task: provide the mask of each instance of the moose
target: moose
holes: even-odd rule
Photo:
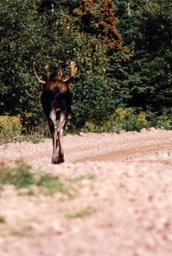
[[[72,95],[69,86],[73,79],[77,71],[77,68],[74,61],[70,61],[69,65],[70,69],[70,75],[67,79],[63,80],[62,77],[63,74],[61,70],[57,68],[52,72],[50,74],[48,66],[46,66],[45,72],[41,79],[36,71],[35,66],[33,66],[34,73],[38,82],[43,84],[43,88],[41,96],[41,100],[44,113],[47,119],[52,138],[53,146],[52,160],[52,164],[59,164],[64,162],[64,157],[63,144],[62,142],[64,129],[66,125],[68,120],[68,116],[71,110],[72,99]]]

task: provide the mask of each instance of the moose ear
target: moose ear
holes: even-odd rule
[[[42,80],[41,80],[36,71],[34,64],[33,65],[33,69],[35,76],[36,77],[38,82],[42,84],[45,84],[46,82]]]

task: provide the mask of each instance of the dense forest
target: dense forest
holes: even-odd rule
[[[1,13],[0,18],[0,84],[1,88],[0,99],[0,116],[20,116],[23,127],[23,132],[30,133],[39,130],[44,130],[45,120],[40,101],[41,85],[37,83],[32,68],[34,64],[40,76],[48,64],[52,70],[57,66],[63,69],[64,76],[68,75],[68,63],[71,59],[77,62],[78,71],[71,86],[73,97],[73,104],[72,111],[67,129],[71,131],[103,131],[136,130],[151,126],[172,129],[172,44],[172,2],[168,0],[57,0],[0,0]]]

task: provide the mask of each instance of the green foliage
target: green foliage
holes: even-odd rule
[[[168,6],[172,4],[164,1],[163,2],[151,0],[149,1],[130,1],[130,16],[125,12],[120,12],[120,6],[127,7],[127,1],[123,1],[118,4],[118,13],[120,21],[119,27],[125,41],[131,50],[130,60],[127,66],[127,72],[128,77],[127,82],[130,93],[127,103],[128,107],[137,107],[141,108],[145,111],[150,112],[150,111],[156,114],[154,118],[162,115],[163,110],[170,111],[171,107],[171,100],[172,95],[171,86],[172,81],[171,68],[171,60],[172,56],[171,47],[171,34],[172,28],[171,13]]]
[[[20,140],[21,141],[32,141],[30,142],[37,144],[35,143],[39,143],[39,142],[44,140],[45,136],[45,134],[48,138],[48,133],[47,131],[47,135],[44,130],[44,133],[41,131],[38,132],[36,132],[29,134],[26,135],[21,137]]]
[[[58,191],[59,192],[63,194],[70,195],[70,190],[69,186],[68,186],[62,182],[62,180],[57,176],[54,177],[49,175],[45,175],[39,178],[41,179],[37,182],[37,186],[46,188],[48,190],[48,194],[50,194],[50,195]]]
[[[33,86],[33,77],[31,71],[34,49],[38,42],[36,42],[34,17],[36,12],[35,8],[35,4],[31,4],[30,1],[10,1],[4,0],[4,2],[1,6],[1,34],[3,35],[1,41],[0,52],[1,64],[0,75],[2,79],[1,83],[2,93],[0,97],[1,110],[0,114],[4,114],[13,115],[20,114],[23,122],[23,127],[28,128],[31,124],[35,126],[41,124],[36,117],[41,114],[40,113],[39,85],[35,84]]]
[[[21,124],[21,120],[19,116],[0,116],[0,141],[6,141],[12,139],[21,135],[22,126]]]
[[[74,119],[73,123],[78,127],[82,127],[86,120],[88,121],[92,121],[95,123],[100,123],[100,119],[101,120],[105,118],[109,116],[108,115],[112,113],[113,109],[112,105],[113,103],[113,89],[109,88],[108,86],[108,82],[97,76],[89,79],[89,78],[85,81],[83,81],[82,86],[75,87],[74,92],[74,99],[73,112],[74,114],[73,119]],[[81,106],[81,101],[82,103],[82,109]]]
[[[69,178],[68,181],[73,183],[80,182],[84,180],[93,180],[94,179],[94,175],[90,174],[84,174],[86,175],[81,175],[73,178]]]
[[[31,166],[23,162],[17,162],[15,166],[13,167],[5,165],[2,162],[0,165],[0,187],[2,187],[6,184],[10,184],[14,185],[17,189],[22,188],[29,188],[28,193],[32,194],[32,186],[34,185],[41,189],[42,188],[44,189],[44,193],[48,195],[51,195],[57,192],[59,192],[66,195],[70,195],[71,190],[72,188],[69,182],[64,182],[60,177],[56,176],[44,175],[40,173],[40,172],[36,174],[31,170]]]
[[[87,207],[77,212],[70,214],[69,213],[66,217],[71,219],[80,218],[84,218],[89,216],[93,214],[94,212],[95,214],[95,210],[94,209],[90,207]]]
[[[136,111],[135,109],[131,108],[126,109],[122,108],[117,108],[113,114],[108,117],[108,119],[104,120],[105,121],[100,124],[102,125],[96,125],[95,123],[87,121],[84,126],[81,130],[83,132],[120,132],[121,130],[126,131],[130,131],[134,130],[139,131],[143,128],[149,128],[151,125],[146,114],[147,113]]]
[[[149,122],[159,126],[159,118],[165,122],[167,127],[171,127],[170,121],[159,117],[164,116],[164,111],[169,113],[171,108],[172,90],[171,86],[172,82],[171,67],[172,60],[171,43],[171,3],[157,0],[141,1],[119,1],[115,0],[79,1],[59,1],[55,0],[55,6],[53,11],[49,8],[40,8],[41,0],[32,1],[26,0],[2,0],[0,4],[1,11],[0,22],[0,32],[1,36],[0,55],[1,64],[0,69],[0,83],[1,87],[0,100],[0,115],[21,116],[23,132],[28,133],[39,132],[45,130],[45,118],[43,114],[40,99],[42,88],[36,81],[32,68],[33,62],[40,76],[46,64],[52,68],[59,65],[64,71],[64,77],[68,76],[67,64],[70,59],[74,59],[78,66],[78,72],[72,85],[73,101],[72,113],[68,127],[68,131],[81,129],[89,123],[98,128],[115,113],[115,109],[121,107],[126,109],[137,108],[151,118],[155,117]],[[119,129],[139,129],[144,124],[138,124],[137,114],[129,113],[132,124],[118,125]]]
[[[172,111],[164,111],[162,115],[157,117],[157,127],[159,128],[163,128],[167,129],[172,130]]]
[[[0,165],[0,186],[4,185],[5,184],[11,184],[17,187],[18,188],[27,187],[32,184],[34,183],[34,179],[33,175],[30,171],[31,167],[28,165],[22,162],[18,162],[16,166],[14,167],[7,166],[3,164]]]
[[[149,124],[145,113],[143,112],[141,112],[137,113],[137,111],[131,108],[126,109],[120,108],[118,108],[109,120],[108,125],[109,123],[113,130],[114,131],[119,131],[121,130],[130,131],[134,130],[139,131],[143,128],[148,128],[149,126]]]
[[[33,132],[28,134],[22,135],[22,122],[20,117],[18,116],[0,116],[0,144],[2,144],[10,142],[15,142],[30,141],[33,143],[37,143],[41,141],[46,136],[44,135],[49,136],[49,132],[48,128],[43,130],[40,129],[39,132]]]

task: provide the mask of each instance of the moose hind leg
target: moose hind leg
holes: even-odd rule
[[[63,111],[60,115],[60,120],[57,134],[58,136],[59,148],[58,146],[59,151],[58,152],[58,162],[60,163],[64,162],[64,157],[63,142],[63,134],[64,130],[67,120],[67,116]]]
[[[57,148],[59,143],[58,142],[57,126],[56,119],[56,111],[54,110],[53,109],[50,113],[49,118],[49,125],[52,136],[53,149],[52,158],[52,163],[54,164],[58,164],[58,159]]]
[[[53,150],[52,163],[54,164],[58,164],[59,163],[58,159],[57,148],[59,143],[58,138],[57,130],[57,126],[55,126],[53,137]]]

